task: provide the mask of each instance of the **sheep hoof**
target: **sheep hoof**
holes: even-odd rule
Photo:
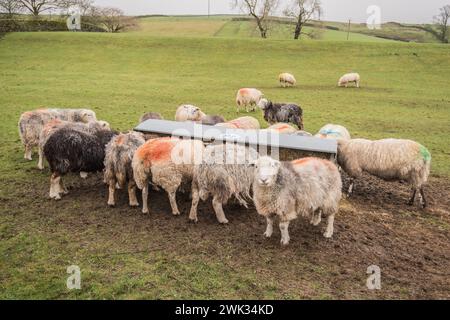
[[[135,203],[130,203],[129,206],[132,207],[139,207],[139,203],[137,202]]]
[[[229,223],[230,222],[226,219],[222,220],[219,220],[220,225],[221,224],[224,224],[225,225]]]
[[[198,222],[198,218],[189,218],[189,221],[192,223],[197,224]]]
[[[112,208],[115,207],[115,203],[108,203],[108,206]]]
[[[142,210],[142,213],[145,214],[149,214],[149,210]]]
[[[288,246],[290,241],[289,239],[282,239],[281,241],[281,245],[284,246]]]
[[[263,235],[267,238],[271,238],[272,234],[272,233],[266,231]]]
[[[172,214],[175,216],[180,216],[181,215],[180,212],[173,212]]]
[[[323,236],[328,239],[332,238],[333,234],[332,232],[325,232]]]
[[[44,170],[44,166],[39,166],[38,164],[38,169],[40,170]]]

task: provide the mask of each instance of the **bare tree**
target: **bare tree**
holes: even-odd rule
[[[0,12],[2,12],[6,13],[6,17],[9,18],[13,18],[14,14],[21,12],[22,6],[18,0],[0,0]]]
[[[128,28],[135,27],[136,23],[134,18],[125,16],[124,12],[120,9],[112,7],[96,7],[92,6],[87,13],[87,18],[89,22],[105,28],[109,32],[116,33]]]
[[[304,35],[303,29],[306,23],[307,23],[318,16],[319,20],[322,13],[322,8],[320,0],[290,0],[290,2],[284,11],[284,15],[288,17],[293,18],[295,21],[294,39],[299,39],[303,33]]]
[[[449,41],[448,37],[448,33],[450,14],[450,5],[446,5],[440,9],[440,13],[436,16],[435,16],[434,20],[437,27],[437,32],[438,32],[437,36],[439,40],[443,43],[448,43]]]
[[[279,0],[232,0],[232,6],[235,8],[240,8],[241,10],[254,18],[262,38],[267,38],[270,27],[270,16],[274,14],[279,4]]]
[[[74,1],[72,0],[17,0],[24,9],[30,12],[33,16],[37,17],[42,13],[50,10],[59,9],[63,9],[68,7],[72,5]]]
[[[82,17],[83,16],[87,15],[90,10],[94,5],[94,0],[74,0],[72,4],[72,7],[74,7],[78,9],[78,10]]]

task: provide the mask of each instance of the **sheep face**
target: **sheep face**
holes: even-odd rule
[[[258,104],[258,107],[262,110],[264,110],[268,108],[270,103],[267,99],[263,98],[263,100],[262,98]]]
[[[93,111],[89,110],[82,110],[81,113],[81,122],[88,123],[97,120],[96,115]]]
[[[279,171],[281,167],[281,162],[273,159],[270,157],[265,156],[258,159],[255,164],[255,182],[263,187],[271,187],[276,183]]]

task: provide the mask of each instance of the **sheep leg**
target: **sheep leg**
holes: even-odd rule
[[[279,225],[279,226],[281,233],[281,244],[284,245],[288,245],[290,241],[290,238],[288,230],[290,222],[288,221],[281,221]]]
[[[145,182],[145,186],[142,191],[142,192],[143,210],[141,211],[145,214],[147,214],[149,213],[148,204],[148,184],[149,183]]]
[[[58,200],[62,199],[61,198],[59,191],[60,186],[59,185],[60,181],[60,177],[57,173],[53,173],[50,180],[50,190],[49,194],[51,199]]]
[[[198,206],[200,198],[199,195],[199,191],[197,186],[195,182],[192,185],[192,203],[190,212],[189,217],[190,220],[196,223],[198,222],[197,211]]]
[[[273,218],[271,216],[267,216],[269,217],[266,217],[267,225],[266,231],[265,231],[264,235],[266,238],[270,238],[272,236],[273,232]]]
[[[335,213],[333,213],[329,215],[328,218],[326,230],[324,234],[324,237],[327,238],[331,238],[333,235],[334,231],[334,227]]]
[[[171,190],[167,192],[168,194],[169,199],[172,210],[172,214],[176,216],[181,214],[180,213],[177,205],[176,198],[176,190]]]
[[[349,198],[352,194],[353,193],[355,180],[353,179],[351,179],[349,188],[347,194],[347,195]]]
[[[425,209],[428,205],[425,195],[423,187],[420,188],[420,193],[422,198],[421,199],[421,204],[423,209]]]
[[[109,193],[108,204],[109,206],[114,207],[115,205],[115,182],[109,182]]]
[[[219,223],[224,224],[228,224],[229,222],[226,217],[223,210],[222,204],[217,197],[218,196],[214,196],[212,202],[216,217]]]
[[[130,181],[128,184],[128,188],[129,202],[130,207],[138,207],[139,205],[139,203],[136,196],[136,185],[134,181]]]
[[[65,186],[63,181],[61,177],[60,179],[59,184],[59,192],[62,194],[67,194],[69,193],[66,187]]]
[[[87,179],[88,177],[88,173],[86,172],[80,172],[80,177],[83,179]]]
[[[317,226],[321,223],[322,217],[322,211],[320,210],[316,210],[312,215],[311,223],[313,226]]]
[[[38,163],[38,168],[39,170],[43,170],[44,169],[43,160],[44,154],[43,156],[43,151],[41,146],[39,146],[38,149],[38,154],[39,158]]]
[[[412,197],[411,198],[408,203],[408,205],[412,206],[414,203],[416,197],[417,191],[417,189],[413,189]]]
[[[29,145],[25,145],[25,150],[24,159],[31,161],[32,161],[32,146]]]

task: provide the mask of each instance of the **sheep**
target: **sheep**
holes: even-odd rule
[[[148,120],[152,119],[159,120],[163,120],[162,114],[154,112],[150,112],[141,116],[139,120],[139,123],[142,123]]]
[[[339,79],[338,86],[340,87],[344,86],[347,88],[349,83],[355,83],[357,88],[361,87],[360,86],[360,75],[357,73],[349,73],[344,75]]]
[[[51,134],[44,146],[44,155],[48,162],[52,173],[50,181],[50,192],[49,194],[51,199],[60,200],[62,194],[68,194],[64,186],[61,177],[70,172],[97,172],[103,170],[104,166],[105,150],[106,145],[112,139],[116,132],[109,130],[100,130],[92,134],[64,127]]]
[[[227,121],[225,119],[223,116],[219,115],[206,115],[206,116],[202,118],[201,123],[204,125],[209,125],[213,126],[219,123],[223,123]]]
[[[143,207],[142,212],[145,214],[149,213],[148,204],[148,184],[151,176],[152,183],[157,186],[161,186],[168,194],[173,215],[180,215],[176,200],[176,193],[183,182],[191,182],[195,165],[200,163],[203,152],[204,146],[202,142],[197,140],[183,140],[175,138],[166,137],[150,140],[138,148],[134,155],[132,163],[134,178],[138,188],[142,190]]]
[[[342,194],[342,185],[340,173],[335,165],[327,160],[316,158],[305,158],[288,162],[281,162],[266,156],[258,159],[255,166],[253,189],[253,198],[258,213],[267,219],[267,228],[264,234],[267,238],[271,237],[273,232],[273,220],[276,215],[280,218],[281,245],[288,245],[290,240],[288,229],[290,221],[296,219],[298,215],[311,219],[310,223],[315,226],[319,225],[323,215],[328,217],[327,226],[323,237],[332,238],[334,231],[334,220],[339,208],[339,204]]]
[[[403,180],[407,182],[412,186],[413,193],[408,205],[413,205],[418,192],[420,192],[420,201],[423,208],[426,208],[427,202],[424,191],[424,186],[427,182],[430,174],[431,164],[431,155],[427,148],[415,141],[399,139],[385,139],[376,141],[372,141],[364,139],[356,139],[350,140],[338,139],[338,155],[337,159],[338,163],[342,168],[352,179],[348,191],[348,195],[352,194],[355,179],[360,178],[363,172],[365,172],[385,180]]]
[[[303,121],[303,111],[301,107],[295,104],[289,103],[274,103],[266,99],[261,99],[259,106],[264,112],[264,119],[271,125],[275,124],[279,122],[287,123],[291,123],[297,125],[300,130],[304,130]]]
[[[322,127],[319,131],[315,136],[315,137],[325,139],[343,139],[350,140],[351,136],[348,130],[344,127],[340,125],[328,124],[326,126]]]
[[[256,118],[248,116],[244,116],[246,117],[241,117],[227,122],[225,123],[219,123],[214,126],[230,129],[234,129],[255,130],[259,130],[260,126],[259,122]]]
[[[237,107],[237,113],[241,112],[240,111],[240,108],[244,108],[245,107],[247,112],[249,112],[251,107],[251,111],[255,111],[258,104],[263,97],[263,93],[259,90],[252,88],[243,88],[238,91],[236,99]]]
[[[134,132],[129,132],[129,133],[117,135],[110,141],[106,147],[104,165],[105,169],[104,174],[104,180],[109,187],[109,197],[107,202],[109,206],[115,206],[115,188],[123,189],[128,181],[129,207],[138,207],[139,203],[136,197],[136,185],[133,174],[132,165],[132,161],[134,154],[139,147],[146,142],[142,133]]]
[[[295,86],[297,81],[296,82],[295,76],[289,73],[283,73],[279,75],[279,81],[281,86],[284,87],[291,87]]]
[[[175,120],[181,122],[192,121],[197,122],[201,122],[202,118],[206,116],[198,107],[191,105],[182,105],[177,109],[175,117]]]
[[[44,146],[51,134],[55,132],[59,129],[63,127],[70,128],[76,130],[83,131],[89,133],[94,133],[99,130],[109,130],[110,126],[108,122],[102,121],[91,121],[87,123],[73,122],[66,121],[55,119],[45,124],[39,136],[38,151],[39,158],[38,163],[38,169],[43,170],[44,168],[44,164],[43,157],[44,159],[43,150]]]
[[[18,125],[20,138],[25,148],[24,159],[31,161],[33,148],[38,146],[40,133],[46,123],[52,120],[56,119],[74,122],[79,122],[88,123],[86,122],[97,120],[95,114],[92,110],[84,109],[37,109],[39,110],[25,112],[20,117]]]
[[[253,175],[254,171],[250,164],[254,162],[258,157],[258,153],[252,148],[239,145],[226,143],[228,144],[214,144],[207,146],[204,152],[203,162],[194,168],[194,174],[192,186],[192,204],[190,212],[189,219],[194,222],[198,222],[197,214],[197,210],[199,199],[206,201],[211,195],[214,210],[219,223],[226,224],[229,222],[224,213],[223,207],[233,195],[243,206],[247,207],[247,201],[251,199],[251,186],[253,182]]]
[[[297,129],[293,127],[288,124],[284,123],[277,123],[264,130],[260,130],[263,131],[275,132],[281,134],[295,134],[299,131]]]

